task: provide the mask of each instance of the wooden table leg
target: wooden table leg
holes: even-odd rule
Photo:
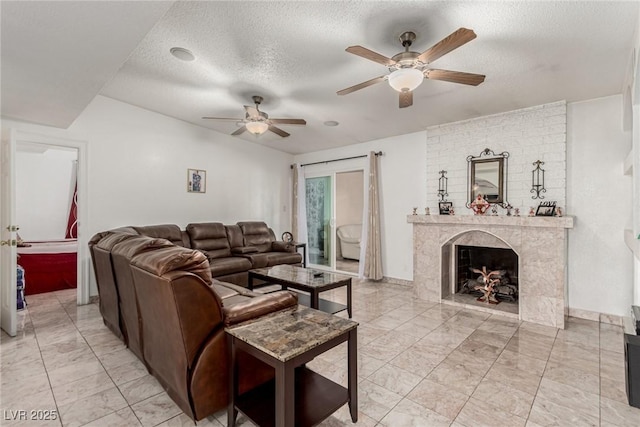
[[[227,338],[230,355],[229,388],[230,393],[227,414],[227,419],[228,417],[227,426],[230,427],[235,427],[236,420],[238,412],[235,407],[235,400],[237,392],[237,376],[238,372],[236,358],[236,351],[234,343],[234,338],[228,334]]]
[[[276,384],[275,399],[275,414],[276,418],[275,423],[276,427],[294,427],[295,423],[295,370],[293,365],[289,363],[280,363],[276,366],[275,373]]]
[[[352,281],[350,278],[347,285],[347,305],[348,317],[352,319]]]
[[[310,304],[311,308],[318,310],[319,310],[319,293],[317,289],[313,289],[310,294]]]
[[[357,386],[358,383],[357,378],[357,333],[356,329],[349,332],[348,347],[348,382],[349,404],[349,408],[352,422],[356,423],[358,419],[358,409]]]

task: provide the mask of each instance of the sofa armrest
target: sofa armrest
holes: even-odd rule
[[[231,249],[232,254],[246,254],[257,253],[259,249],[253,246],[245,246],[241,247],[236,247]]]
[[[249,299],[245,302],[242,302],[229,307],[223,307],[224,319],[225,326],[230,326],[268,314],[288,308],[297,305],[297,295],[288,291],[280,291]]]
[[[295,252],[295,247],[289,242],[277,241],[273,241],[272,244],[272,251],[279,252]]]

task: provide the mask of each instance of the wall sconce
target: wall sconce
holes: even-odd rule
[[[545,170],[540,167],[545,163],[539,160],[538,160],[532,164],[537,167],[532,171],[532,188],[530,191],[531,193],[535,193],[532,197],[532,199],[544,199],[544,196],[540,193],[546,193],[544,178]]]
[[[441,202],[447,201],[446,200],[446,196],[448,196],[448,182],[447,184],[448,178],[445,176],[447,172],[443,170],[442,170],[438,172],[441,175],[439,179],[438,197],[439,197]]]

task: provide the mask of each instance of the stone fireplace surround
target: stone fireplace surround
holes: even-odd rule
[[[574,217],[522,217],[461,215],[457,216],[437,215],[408,215],[407,222],[413,223],[413,262],[415,294],[418,298],[431,301],[444,302],[442,298],[448,296],[450,289],[448,277],[449,272],[443,271],[443,265],[449,265],[451,261],[446,261],[442,257],[450,257],[455,245],[495,247],[508,247],[514,250],[518,256],[519,268],[519,319],[525,321],[564,329],[566,297],[567,230],[573,227]]]

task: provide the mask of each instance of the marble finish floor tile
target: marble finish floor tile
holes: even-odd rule
[[[412,401],[441,415],[452,421],[456,418],[458,414],[469,398],[467,395],[454,390],[444,385],[425,379],[412,390],[406,397]]]
[[[445,427],[451,424],[449,419],[410,400],[404,399],[396,406],[381,420],[380,425],[387,427],[405,426],[412,427],[428,426],[431,427]]]
[[[402,400],[402,396],[395,393],[368,380],[362,380],[358,385],[359,410],[375,420],[380,420],[396,405]]]
[[[622,330],[619,326],[569,318],[565,330],[523,322],[512,318],[415,299],[411,287],[367,282],[355,278],[353,288],[355,319],[360,322],[358,337],[359,425],[365,427],[414,427],[432,426],[473,427],[486,425],[539,427],[552,426],[640,426],[640,409],[629,406],[626,397]],[[74,426],[137,426],[192,427],[195,423],[179,409],[145,367],[103,323],[97,304],[75,306],[76,293],[72,290],[29,297],[29,308],[18,313],[19,331],[15,338],[0,333],[0,410],[31,409],[55,409],[62,417],[48,422],[26,423],[15,420],[2,420],[1,425]],[[346,343],[308,362],[308,367],[343,386],[347,384]],[[352,426],[348,406],[344,405],[322,423],[322,427]],[[222,410],[198,422],[198,426],[226,426],[226,411]],[[347,296],[343,288],[323,293],[323,298],[344,302]],[[253,423],[241,415],[237,426],[252,427]]]
[[[64,426],[81,426],[95,420],[103,417],[116,411],[127,407],[127,403],[115,386],[110,389],[88,396],[65,405],[59,406],[61,418]]]
[[[456,419],[456,422],[469,427],[524,427],[526,423],[526,419],[506,412],[501,411],[492,406],[487,404],[484,399],[481,400],[471,397],[465,405]]]

